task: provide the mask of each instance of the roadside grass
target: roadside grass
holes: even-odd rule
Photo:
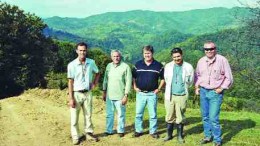
[[[240,111],[233,112],[227,111],[221,111],[220,116],[220,120],[222,131],[223,145],[231,146],[260,146],[260,114],[250,112]],[[189,146],[190,145],[200,145],[199,142],[204,136],[203,134],[203,130],[200,113],[200,110],[198,109],[187,108],[186,113],[186,117],[187,121],[184,128],[185,140],[185,145]],[[163,104],[159,103],[157,108],[158,116],[158,132],[162,138],[166,136],[166,124],[164,120],[165,116],[165,109]],[[130,129],[131,133],[134,133],[134,129],[135,107],[135,102],[129,102],[127,108],[126,121],[132,123],[130,127],[126,127]],[[149,136],[149,120],[148,111],[149,110],[145,109],[144,120],[144,132]],[[170,145],[174,144],[179,145],[175,137],[172,141],[160,144],[164,145]],[[174,131],[174,136],[176,136],[176,128]],[[206,146],[212,145],[212,143],[204,145]]]

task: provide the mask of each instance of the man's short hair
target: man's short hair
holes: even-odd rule
[[[78,42],[80,43],[76,44],[76,51],[79,45],[80,46],[85,46],[87,49],[88,47],[87,43],[83,42]]]
[[[112,54],[115,52],[119,53],[120,57],[122,57],[122,55],[121,51],[117,50],[118,49],[114,49],[112,50],[111,51],[111,56],[112,58]]]
[[[142,53],[145,51],[143,50],[150,51],[153,55],[154,51],[153,46],[149,45],[147,45],[143,47],[142,49]]]
[[[207,44],[211,44],[213,47],[214,48],[216,49],[217,48],[216,44],[212,41],[211,40],[207,40],[204,44],[204,45]]]
[[[182,49],[178,47],[174,48],[171,50],[171,55],[173,55],[175,53],[180,53],[182,56]]]

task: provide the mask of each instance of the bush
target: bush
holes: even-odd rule
[[[47,83],[47,88],[50,89],[58,89],[62,90],[66,88],[67,88],[67,84],[68,82],[67,77],[67,73],[59,73],[49,72],[46,77]]]
[[[223,110],[230,111],[235,111],[242,110],[243,108],[243,103],[244,103],[242,99],[237,98],[233,97],[225,97],[224,96],[222,105],[221,109]]]

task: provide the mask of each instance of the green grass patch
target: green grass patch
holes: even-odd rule
[[[235,112],[225,111],[221,111],[220,116],[220,120],[222,131],[223,144],[229,146],[256,146],[260,145],[260,114],[251,112],[239,111]],[[184,128],[185,139],[186,143],[183,145],[199,145],[199,141],[204,137],[203,132],[202,122],[201,121],[200,110],[198,109],[187,108],[186,117],[187,121]],[[165,111],[164,104],[159,103],[157,108],[158,116],[158,132],[162,137],[166,137],[166,124],[164,119],[165,117]],[[127,106],[127,111],[126,115],[127,117],[126,121],[131,124],[127,127],[132,133],[134,128],[135,110],[135,102],[129,102]],[[144,133],[149,134],[149,116],[148,111],[149,110],[145,109],[144,120]],[[168,145],[177,144],[176,137],[171,142],[161,143],[164,145]],[[176,128],[174,131],[174,135],[176,135]],[[212,145],[213,144],[208,144],[205,146]]]

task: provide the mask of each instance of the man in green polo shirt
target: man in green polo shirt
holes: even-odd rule
[[[121,60],[121,55],[120,51],[116,50],[112,50],[111,52],[111,56],[112,62],[107,65],[104,78],[103,85],[103,100],[106,101],[106,130],[105,134],[108,135],[112,135],[113,133],[114,117],[114,112],[116,109],[118,117],[117,132],[119,134],[119,138],[124,136],[125,128],[124,130],[125,124],[125,116],[126,108],[125,106],[127,102],[127,96],[130,91],[131,87],[132,79],[132,75],[130,67],[125,63]]]

